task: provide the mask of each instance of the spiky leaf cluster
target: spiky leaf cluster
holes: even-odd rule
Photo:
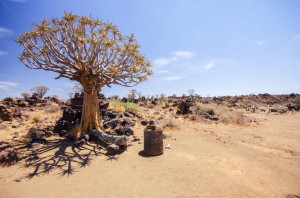
[[[115,84],[126,86],[133,86],[146,79],[152,73],[150,69],[152,63],[142,55],[139,50],[139,46],[133,34],[129,36],[123,36],[118,29],[118,28],[110,23],[101,21],[92,17],[78,16],[71,13],[66,13],[61,19],[53,18],[49,20],[45,19],[39,24],[35,24],[35,29],[19,35],[16,41],[25,48],[19,58],[21,62],[31,69],[41,69],[60,73],[57,78],[64,77],[80,82],[83,85],[91,83],[98,87],[106,85]]]

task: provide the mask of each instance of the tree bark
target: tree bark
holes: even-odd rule
[[[82,113],[80,126],[82,135],[92,131],[94,129],[98,130],[102,128],[101,126],[100,117],[99,107],[98,100],[98,92],[99,90],[94,88],[90,88],[89,86],[84,87],[84,96]]]

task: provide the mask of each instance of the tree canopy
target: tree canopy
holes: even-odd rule
[[[129,36],[123,36],[115,25],[108,22],[101,21],[92,17],[78,16],[71,13],[66,13],[61,19],[53,18],[49,20],[45,19],[39,24],[35,24],[35,29],[19,35],[16,41],[25,48],[19,58],[21,62],[31,69],[41,69],[55,72],[60,75],[56,78],[65,77],[80,82],[84,87],[88,84],[92,84],[99,88],[105,85],[117,84],[125,86],[133,86],[145,80],[152,73],[150,69],[152,63],[143,56],[139,51],[139,46],[133,34]]]

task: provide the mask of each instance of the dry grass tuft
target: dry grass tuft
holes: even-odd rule
[[[180,128],[178,122],[172,117],[170,116],[161,121],[161,124],[160,124],[163,129],[178,129]]]
[[[227,112],[220,116],[220,121],[226,124],[232,124],[241,125],[245,125],[246,123],[246,118],[242,113],[238,112]]]
[[[116,105],[114,108],[114,111],[121,113],[121,112],[125,112],[125,107]]]
[[[40,122],[42,119],[42,118],[41,114],[37,113],[36,113],[32,115],[31,119],[36,123]]]

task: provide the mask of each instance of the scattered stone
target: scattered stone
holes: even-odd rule
[[[219,120],[219,116],[217,115],[209,115],[209,119],[211,120],[215,120],[215,121]]]
[[[115,155],[121,152],[120,146],[119,146],[115,144],[111,144],[106,148],[107,152],[106,155]]]
[[[39,148],[43,147],[43,144],[35,142],[33,143],[31,143],[31,147],[34,148]]]
[[[63,137],[68,135],[68,131],[66,130],[61,130],[59,133],[60,136]]]
[[[135,126],[135,122],[133,121],[129,118],[123,118],[123,120],[121,124],[123,125],[121,126]]]
[[[6,125],[0,124],[0,130],[4,130],[8,127]]]
[[[15,132],[13,136],[13,138],[18,138],[20,136],[20,132]]]
[[[21,182],[21,178],[18,178],[13,181],[20,182]]]
[[[140,141],[141,139],[139,136],[135,135],[133,135],[133,141]]]
[[[129,136],[134,134],[134,132],[131,128],[127,127],[122,127],[124,128],[120,128],[114,131],[119,135],[124,135]]]
[[[75,142],[73,146],[76,147],[81,147],[85,144],[86,144],[87,141],[85,139],[81,139],[81,140]]]
[[[109,128],[114,129],[119,125],[120,121],[117,119],[112,119],[114,120],[110,120],[103,123],[103,127],[106,129]]]
[[[152,120],[150,120],[149,125],[156,126],[158,125],[158,121]]]
[[[142,120],[141,123],[144,127],[145,126],[149,124],[149,121],[145,120]]]

